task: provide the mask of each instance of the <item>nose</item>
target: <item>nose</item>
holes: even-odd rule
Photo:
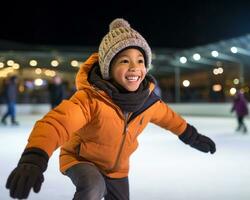
[[[135,64],[137,63],[132,62],[130,65],[129,71],[134,72],[138,70],[139,70],[139,65]]]
[[[135,72],[139,69],[135,67],[131,68],[129,68],[129,71],[131,72]]]

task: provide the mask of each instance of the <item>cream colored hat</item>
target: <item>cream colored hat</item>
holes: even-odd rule
[[[99,63],[102,76],[102,78],[107,80],[110,78],[109,75],[110,65],[111,61],[117,53],[126,48],[131,46],[138,47],[143,50],[145,54],[146,66],[148,69],[151,64],[152,55],[151,50],[147,42],[138,32],[131,28],[129,23],[125,20],[120,18],[118,18],[111,22],[111,23],[109,27],[110,29],[108,33],[103,38],[99,47]]]

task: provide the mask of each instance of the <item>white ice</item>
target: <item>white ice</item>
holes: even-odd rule
[[[183,116],[186,120],[197,128],[199,132],[210,137],[216,142],[217,148],[217,152],[213,155],[200,152],[184,144],[173,134],[154,125],[149,125],[145,130],[143,134],[139,137],[140,145],[138,149],[131,158],[129,179],[130,185],[131,200],[185,200],[189,199],[194,200],[250,200],[250,136],[235,132],[236,122],[234,118],[194,117]],[[19,116],[20,126],[16,127],[6,126],[8,127],[0,126],[0,200],[6,200],[10,199],[8,190],[5,189],[6,180],[9,174],[16,165],[23,150],[26,144],[27,139],[34,122],[42,116],[31,116]],[[39,200],[68,200],[72,199],[75,189],[69,178],[59,173],[58,160],[59,151],[57,150],[50,159],[49,166],[45,174],[45,181],[39,194],[37,194],[32,191],[28,199]],[[250,122],[248,118],[247,124],[250,129]]]

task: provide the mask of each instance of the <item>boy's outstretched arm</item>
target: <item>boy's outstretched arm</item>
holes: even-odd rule
[[[180,140],[186,144],[187,144],[196,149],[206,153],[209,152],[212,154],[216,152],[216,146],[214,142],[208,137],[201,134],[197,132],[196,128],[189,124],[187,124],[187,126],[185,130],[182,134],[178,136]]]
[[[176,113],[166,104],[162,101],[160,101],[155,104],[155,113],[152,115],[151,122],[156,124],[165,129],[170,131],[175,134],[178,135],[179,139],[186,144],[188,144],[192,147],[197,149],[203,152],[210,152],[211,154],[215,153],[216,149],[216,145],[215,144],[211,139],[206,136],[199,134],[196,129],[185,121],[180,115]]]
[[[69,138],[71,133],[75,132],[89,122],[89,105],[88,101],[83,92],[76,92],[74,96],[70,100],[64,101],[57,107],[44,116],[41,120],[37,121],[29,137],[28,142],[24,151],[15,169],[12,171],[7,180],[6,187],[9,191],[12,198],[16,198],[21,199],[27,198],[32,188],[33,188],[34,192],[38,193],[44,180],[43,171],[44,173],[47,168],[49,158],[55,150],[66,142]],[[84,99],[84,102],[79,102],[79,99]]]

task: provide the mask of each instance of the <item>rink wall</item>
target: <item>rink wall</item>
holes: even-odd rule
[[[217,116],[226,117],[235,116],[229,111],[231,111],[232,105],[231,103],[177,103],[173,104],[169,104],[170,107],[178,113],[183,114],[181,115],[200,116]]]
[[[43,114],[47,113],[50,109],[50,105],[48,104],[17,104],[16,110],[17,114],[21,114],[19,115],[25,114],[23,115],[28,114],[26,115],[31,114]],[[2,115],[6,110],[6,106],[2,104],[0,106],[0,114]]]
[[[230,103],[171,103],[173,104],[168,104],[170,107],[178,113],[183,115],[198,116],[215,116],[230,117],[235,116],[230,112],[232,104]],[[17,114],[43,114],[47,113],[50,109],[50,105],[48,104],[18,104],[17,107]],[[6,109],[5,105],[0,104],[0,116],[4,113]],[[249,109],[250,111],[250,107],[249,105]]]

